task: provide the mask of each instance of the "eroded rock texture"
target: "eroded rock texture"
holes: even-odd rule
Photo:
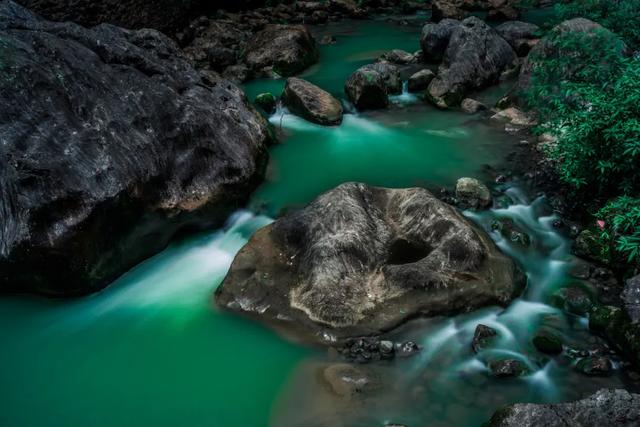
[[[536,427],[540,426],[551,427],[628,427],[640,425],[640,395],[630,393],[625,390],[601,390],[589,397],[575,402],[552,404],[537,404],[523,403],[512,405],[504,409],[497,411],[486,425],[490,427]]]
[[[290,214],[259,230],[237,255],[226,278],[216,292],[216,302],[227,309],[250,315],[324,342],[379,333],[390,329],[413,317],[463,312],[491,304],[505,304],[514,296],[522,279],[513,262],[499,251],[489,237],[448,205],[440,201],[425,189],[383,189],[356,183],[346,183],[322,195],[304,209]]]
[[[265,121],[249,106],[241,90],[222,79],[202,79],[171,40],[154,30],[131,31],[105,24],[89,29],[70,23],[55,23],[42,20],[12,2],[2,1],[0,11],[0,290],[63,295],[85,293],[99,289],[145,258],[163,249],[177,230],[220,225],[230,212],[243,204],[250,191],[262,180],[266,158],[267,127]]]

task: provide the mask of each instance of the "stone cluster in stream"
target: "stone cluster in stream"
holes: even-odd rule
[[[397,357],[406,357],[413,356],[421,350],[421,347],[412,341],[401,342],[397,343],[389,340],[384,340],[374,337],[365,337],[346,340],[343,345],[338,348],[338,351],[342,357],[348,361],[358,363],[368,363],[373,361],[386,360],[391,360]]]

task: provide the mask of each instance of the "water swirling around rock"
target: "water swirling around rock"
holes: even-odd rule
[[[499,163],[517,141],[473,117],[453,112],[443,112],[409,99],[394,104],[386,111],[346,115],[340,127],[319,127],[280,110],[270,120],[283,131],[285,142],[272,148],[268,179],[254,195],[249,210],[233,214],[225,228],[180,241],[136,268],[101,293],[83,299],[67,301],[6,297],[0,300],[0,339],[4,345],[0,358],[0,381],[11,386],[0,404],[0,425],[47,426],[191,425],[292,426],[307,425],[381,426],[388,422],[436,426],[476,426],[488,419],[498,406],[518,401],[564,401],[603,387],[620,386],[619,377],[586,378],[573,371],[571,359],[545,357],[533,348],[530,337],[541,323],[558,332],[569,346],[593,340],[580,316],[570,316],[545,303],[549,294],[566,281],[571,260],[567,241],[555,232],[543,199],[530,201],[514,186],[505,193],[512,199],[507,207],[468,216],[490,233],[500,247],[520,264],[530,280],[524,295],[505,309],[491,308],[453,317],[411,321],[389,338],[415,340],[425,348],[414,358],[366,366],[377,383],[356,396],[328,387],[324,368],[335,361],[334,355],[288,342],[257,323],[211,309],[211,295],[225,275],[234,256],[255,231],[283,211],[309,202],[322,192],[346,181],[361,181],[374,185],[396,187],[452,185],[459,176],[482,176],[482,165]],[[339,39],[336,45],[320,47],[322,61],[301,76],[341,99],[345,76],[387,49],[418,50],[418,31],[379,22],[363,22],[356,25],[330,24],[325,28]],[[490,379],[485,364],[491,357],[519,359],[532,373],[519,379]],[[522,248],[491,229],[493,220],[507,216],[531,237],[531,245]],[[478,323],[493,327],[499,336],[490,346],[476,355],[470,347]],[[255,81],[246,88],[250,97],[268,90],[280,95],[284,80]],[[491,99],[493,93],[479,95]]]

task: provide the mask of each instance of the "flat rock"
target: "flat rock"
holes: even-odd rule
[[[490,427],[537,427],[541,426],[550,427],[630,427],[640,425],[640,394],[633,394],[621,389],[613,390],[607,390],[603,389],[584,399],[573,402],[553,404],[541,404],[521,403],[512,405],[497,411],[486,425]]]
[[[341,103],[329,93],[307,81],[302,79],[294,77],[287,79],[282,98],[284,103],[292,113],[296,114],[314,123],[325,125],[337,125],[342,122],[343,114],[343,109]]]
[[[500,252],[489,237],[452,207],[440,201],[425,189],[384,189],[357,183],[345,183],[320,196],[304,209],[288,214],[258,231],[236,256],[228,274],[215,293],[218,306],[254,317],[287,330],[324,343],[380,333],[391,329],[416,316],[430,316],[469,311],[486,305],[505,304],[519,292],[523,279],[514,262]]]
[[[162,250],[179,230],[220,226],[232,211],[244,205],[250,193],[262,180],[266,163],[267,123],[247,102],[242,90],[213,73],[203,79],[171,40],[155,30],[129,31],[107,24],[88,29],[75,24],[46,22],[8,0],[0,2],[0,37],[3,51],[0,72],[0,118],[2,130],[0,160],[0,291],[35,292],[58,295],[83,294],[102,288],[142,260]]]

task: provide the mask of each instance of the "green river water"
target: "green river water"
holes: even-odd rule
[[[103,292],[77,300],[49,300],[32,297],[3,297],[0,301],[0,427],[170,426],[307,427],[315,426],[374,427],[393,421],[418,426],[479,426],[500,405],[518,401],[557,401],[581,397],[603,386],[620,386],[619,376],[595,379],[578,375],[564,358],[549,360],[537,354],[530,344],[531,333],[542,323],[553,325],[569,343],[591,342],[583,319],[570,317],[543,303],[552,291],[567,281],[566,271],[571,262],[567,241],[554,232],[543,200],[531,201],[515,187],[508,190],[513,205],[470,217],[489,230],[490,220],[501,215],[511,218],[532,235],[532,248],[523,251],[493,235],[501,247],[520,262],[530,278],[526,294],[507,309],[491,308],[462,316],[411,322],[392,336],[416,341],[425,347],[418,357],[369,367],[381,378],[382,389],[354,401],[332,395],[318,377],[318,367],[333,357],[322,351],[286,341],[262,325],[216,310],[210,301],[214,290],[223,278],[236,252],[256,230],[284,209],[301,205],[338,183],[354,180],[394,187],[422,185],[431,188],[452,185],[459,176],[483,177],[484,164],[499,165],[518,139],[489,126],[480,119],[455,112],[440,112],[405,94],[394,98],[394,106],[383,112],[346,115],[341,127],[322,128],[280,111],[270,119],[282,136],[282,143],[272,148],[267,180],[257,191],[247,209],[233,215],[224,229],[204,233],[172,244],[168,249],[132,270]],[[380,20],[332,24],[316,31],[336,35],[337,44],[321,47],[321,62],[302,75],[343,99],[342,86],[349,73],[391,48],[418,50],[419,25],[402,26]],[[535,374],[518,380],[490,380],[481,361],[471,353],[469,344],[476,324],[481,322],[499,329],[502,339],[491,352],[523,359]],[[279,94],[283,81],[253,81],[245,87],[250,98],[267,90]],[[502,87],[477,96],[490,102],[501,94]]]

